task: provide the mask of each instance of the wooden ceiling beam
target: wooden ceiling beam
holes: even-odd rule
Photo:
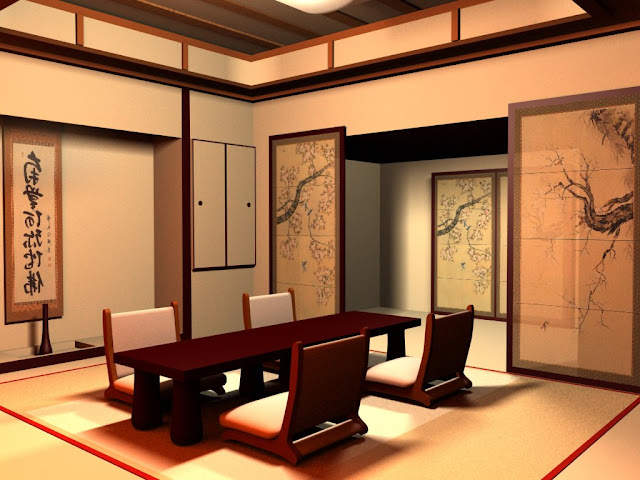
[[[13,4],[20,0],[0,0],[0,11],[12,5]]]
[[[310,39],[319,36],[318,32],[314,32],[271,16],[263,13],[257,10],[252,9],[227,0],[202,0],[205,2],[251,19],[262,22],[300,36],[306,39]]]
[[[383,4],[403,14],[410,13],[420,10],[420,8],[402,0],[378,0],[378,2]]]
[[[253,45],[268,49],[278,48],[285,45],[284,44],[270,40],[229,27],[183,12],[160,5],[147,0],[114,0],[115,2],[126,5],[177,21],[201,28],[209,31],[244,41]]]
[[[322,14],[326,17],[346,25],[350,27],[357,27],[362,26],[368,23],[357,18],[339,11],[338,11]]]

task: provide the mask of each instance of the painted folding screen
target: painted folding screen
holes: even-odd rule
[[[640,345],[639,224],[633,220],[633,210],[638,211],[638,164],[635,146],[640,89],[636,88],[510,105],[510,180],[513,194],[512,269],[512,330],[509,338],[510,348],[509,368],[514,371],[533,371],[551,376],[567,376],[593,383],[640,387]]]
[[[435,173],[432,177],[432,216],[433,220],[432,259],[432,310],[438,313],[454,312],[464,310],[468,304],[473,304],[477,315],[486,318],[506,318],[506,241],[507,195],[506,169],[464,172]]]
[[[271,279],[271,293],[284,292],[290,287],[294,287],[297,318],[302,319],[335,313],[344,310],[344,148],[345,127],[289,134],[270,137],[270,167]]]

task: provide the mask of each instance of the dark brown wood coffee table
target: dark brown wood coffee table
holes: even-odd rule
[[[388,334],[387,360],[405,355],[404,330],[420,325],[420,319],[367,312],[347,312],[283,324],[240,331],[115,353],[114,358],[116,363],[134,368],[135,375],[132,423],[136,429],[145,430],[155,428],[162,423],[159,382],[160,375],[173,379],[173,393],[171,427],[171,439],[177,445],[190,445],[202,439],[202,424],[199,393],[199,380],[203,377],[241,368],[240,393],[256,399],[264,390],[261,364],[266,360],[289,359],[293,342],[301,341],[306,345],[314,344],[358,334],[362,328],[367,327],[371,336]]]

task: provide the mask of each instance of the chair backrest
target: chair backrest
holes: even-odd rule
[[[288,292],[249,297],[247,293],[243,293],[243,314],[245,329],[249,329],[289,322],[296,320],[294,290],[289,287]]]
[[[138,348],[180,341],[178,303],[173,301],[170,307],[155,308],[151,309],[118,313],[112,314],[109,309],[103,310],[103,329],[106,355],[110,381],[133,373],[133,369],[126,366],[115,364],[113,358],[113,353]]]
[[[425,342],[424,351],[418,377],[423,379],[423,388],[431,381],[449,378],[464,371],[472,336],[474,316],[474,307],[470,304],[466,310],[438,318],[431,314],[427,316],[425,331]]]
[[[364,329],[360,335],[304,348],[300,342],[295,343],[292,350],[290,381],[290,391],[283,424],[289,437],[325,422],[357,415],[363,388],[368,358],[369,342],[368,330]]]

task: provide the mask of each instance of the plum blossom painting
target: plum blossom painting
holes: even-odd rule
[[[634,221],[633,212],[639,207],[637,192],[640,181],[635,143],[637,136],[637,118],[640,101],[640,88],[636,88],[519,104],[510,105],[510,179],[513,194],[512,257],[512,319],[509,366],[512,371],[529,372],[640,391],[640,346],[639,223]]]
[[[295,289],[297,318],[303,319],[336,313],[344,309],[343,280],[343,197],[344,145],[345,127],[270,137],[271,191],[271,292],[286,292],[290,286]]]
[[[433,289],[433,311],[441,313],[463,310],[468,304],[473,304],[478,315],[490,318],[496,318],[497,273],[496,268],[497,235],[496,220],[498,216],[497,208],[502,204],[498,202],[499,174],[504,178],[505,170],[485,170],[472,172],[435,173],[432,177],[434,233]]]

